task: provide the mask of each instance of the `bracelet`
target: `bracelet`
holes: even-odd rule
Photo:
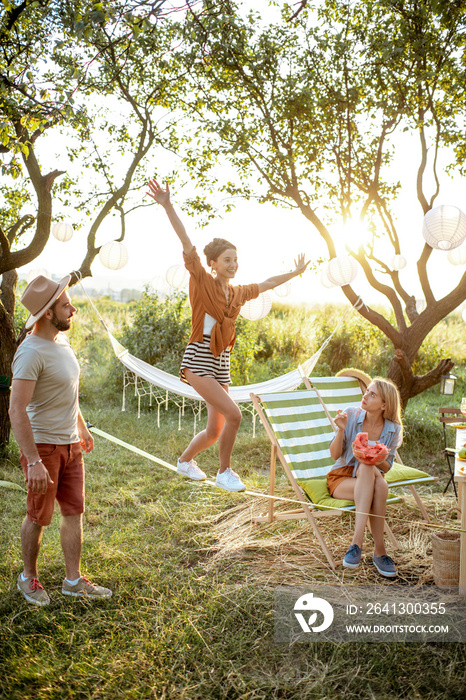
[[[29,468],[33,467],[39,463],[42,463],[42,459],[40,458],[33,463],[27,464],[28,469]]]

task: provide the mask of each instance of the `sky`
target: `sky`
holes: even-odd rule
[[[196,219],[182,212],[180,206],[184,197],[184,192],[176,193],[176,183],[172,187],[172,200],[203,260],[202,249],[213,237],[220,236],[232,241],[238,247],[239,269],[235,282],[240,283],[259,282],[273,275],[293,269],[296,256],[302,251],[310,259],[327,258],[328,254],[323,241],[303,215],[295,210],[280,209],[268,204],[240,201],[234,210],[203,228],[198,228]],[[165,276],[167,269],[182,262],[181,245],[170,225],[163,208],[155,203],[129,214],[127,225],[127,235],[124,243],[128,250],[129,258],[127,265],[119,271],[107,270],[97,257],[92,267],[94,277],[84,280],[85,289],[118,290],[125,288],[141,289],[158,276]],[[414,194],[414,181],[410,177],[403,185],[401,195],[395,209],[398,222],[402,253],[409,263],[400,273],[401,280],[409,292],[420,298],[422,294],[417,277],[416,263],[424,244],[422,233],[423,216]],[[55,275],[66,275],[83,258],[87,231],[82,228],[65,244],[52,237],[41,256],[20,271],[24,274],[42,268]],[[308,270],[299,278],[293,279],[287,301],[312,305],[326,303],[348,303],[340,288],[327,289],[320,284],[321,272]],[[454,266],[449,263],[445,252],[433,251],[428,266],[432,286],[437,297],[442,296],[453,288],[464,271],[464,266]],[[452,204],[464,210],[466,178],[451,179],[444,174],[442,192],[435,205]],[[386,304],[386,300],[369,286],[360,268],[352,287],[368,303]],[[97,244],[102,244],[119,236],[117,219],[106,221],[99,233]],[[412,155],[404,149],[406,161],[412,162]],[[339,241],[340,252],[345,252],[343,241]],[[402,170],[404,165],[401,161],[398,166]],[[385,259],[391,260],[391,252]],[[146,194],[140,196],[147,201]]]
[[[236,283],[259,282],[273,275],[292,270],[297,255],[302,252],[313,261],[328,256],[326,246],[311,224],[296,210],[279,209],[269,204],[239,201],[233,211],[200,229],[198,220],[179,210],[185,196],[192,196],[192,191],[177,191],[176,182],[172,187],[172,199],[199,253],[214,236],[226,237],[238,247],[239,268]],[[169,267],[182,263],[181,246],[167,219],[163,208],[155,204],[130,213],[127,219],[127,234],[124,243],[128,250],[129,258],[127,265],[119,271],[109,271],[97,257],[92,266],[93,277],[84,280],[84,287],[102,290],[141,289],[157,277],[164,276]],[[399,277],[409,293],[419,299],[422,295],[417,274],[416,264],[424,244],[422,233],[423,215],[415,193],[415,166],[419,161],[417,137],[406,133],[397,144],[392,176],[402,182],[401,192],[394,209],[403,254],[409,263]],[[63,276],[79,265],[85,254],[87,231],[84,227],[77,231],[69,242],[61,243],[52,236],[40,257],[19,271],[23,276],[42,269],[54,275]],[[327,302],[348,304],[339,287],[328,289],[321,285],[321,271],[308,270],[299,278],[292,280],[288,301],[312,305]],[[446,252],[433,251],[428,266],[430,281],[437,298],[449,292],[459,280],[465,268],[449,264]],[[443,172],[441,162],[441,191],[434,205],[451,204],[465,210],[466,178],[457,176],[453,179]],[[369,287],[360,268],[353,287],[366,303],[387,305],[386,299]],[[97,246],[115,239],[120,235],[117,218],[105,221],[98,234]],[[175,165],[162,155],[158,161],[157,173],[160,180]],[[338,250],[345,252],[344,243],[341,239]],[[393,254],[391,250],[383,259],[388,262]],[[141,191],[141,200],[150,201]],[[60,165],[59,158],[51,167]],[[261,3],[262,10],[267,4]]]

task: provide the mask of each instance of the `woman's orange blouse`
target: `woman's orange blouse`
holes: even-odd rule
[[[206,271],[201,262],[195,246],[189,254],[183,254],[185,265],[190,274],[189,291],[190,302],[192,309],[192,331],[188,342],[202,342],[203,338],[204,318],[206,313],[213,317],[216,322],[211,331],[210,349],[215,357],[219,356],[224,349],[233,347],[236,336],[235,321],[243,305],[248,301],[258,297],[259,293],[258,284],[242,285],[235,286],[229,285],[229,299],[228,304],[221,285],[213,276]]]

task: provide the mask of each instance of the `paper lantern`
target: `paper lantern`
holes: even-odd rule
[[[40,275],[44,276],[48,278],[51,278],[49,271],[44,268],[39,268],[35,269],[31,269],[27,275],[27,282],[28,284],[34,279]]]
[[[169,285],[173,288],[180,290],[186,288],[189,282],[189,273],[183,265],[178,264],[172,266],[167,270],[166,275],[166,280]]]
[[[401,270],[405,268],[407,264],[407,261],[405,257],[399,254],[395,254],[393,258],[391,264],[392,270],[397,271]]]
[[[343,286],[351,283],[355,278],[357,274],[358,268],[357,264],[351,256],[339,255],[328,262],[327,275],[330,282],[337,286]]]
[[[123,268],[128,263],[128,252],[125,246],[121,243],[117,241],[110,241],[102,246],[99,253],[99,257],[102,264],[109,269],[116,270]]]
[[[275,288],[274,289],[275,294],[280,297],[284,297],[288,296],[291,292],[291,282],[287,282],[282,284]]]
[[[62,242],[67,242],[72,238],[73,234],[73,228],[71,224],[63,222],[59,222],[54,225],[52,229],[52,235],[58,240]]]
[[[448,261],[453,265],[462,265],[466,263],[466,246],[461,246],[449,251],[447,255]]]
[[[240,312],[240,315],[249,320],[258,320],[266,316],[269,312],[272,306],[272,297],[268,292],[264,292],[255,299],[250,300],[243,305]]]
[[[157,275],[150,281],[150,285],[153,290],[163,293],[167,293],[170,291],[170,287],[166,280],[164,276],[161,275]]]
[[[415,306],[417,313],[421,313],[426,309],[427,305],[426,301],[423,299],[416,299],[415,302]]]
[[[449,205],[442,205],[431,210],[424,216],[423,229],[422,233],[427,243],[433,248],[445,251],[457,248],[466,239],[466,216],[458,207]]]
[[[336,286],[329,280],[328,275],[328,265],[321,273],[320,280],[321,284],[326,288],[332,288]]]

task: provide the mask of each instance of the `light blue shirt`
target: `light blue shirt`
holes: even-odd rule
[[[355,477],[359,464],[354,455],[352,449],[352,444],[358,433],[363,432],[363,423],[366,413],[364,409],[357,407],[349,407],[344,410],[347,414],[348,418],[344,433],[342,449],[342,453],[331,470],[346,466],[353,466],[353,477]],[[383,428],[380,437],[378,441],[386,445],[390,451],[388,455],[385,459],[389,462],[391,469],[394,459],[396,450],[401,442],[401,426],[385,418]]]

